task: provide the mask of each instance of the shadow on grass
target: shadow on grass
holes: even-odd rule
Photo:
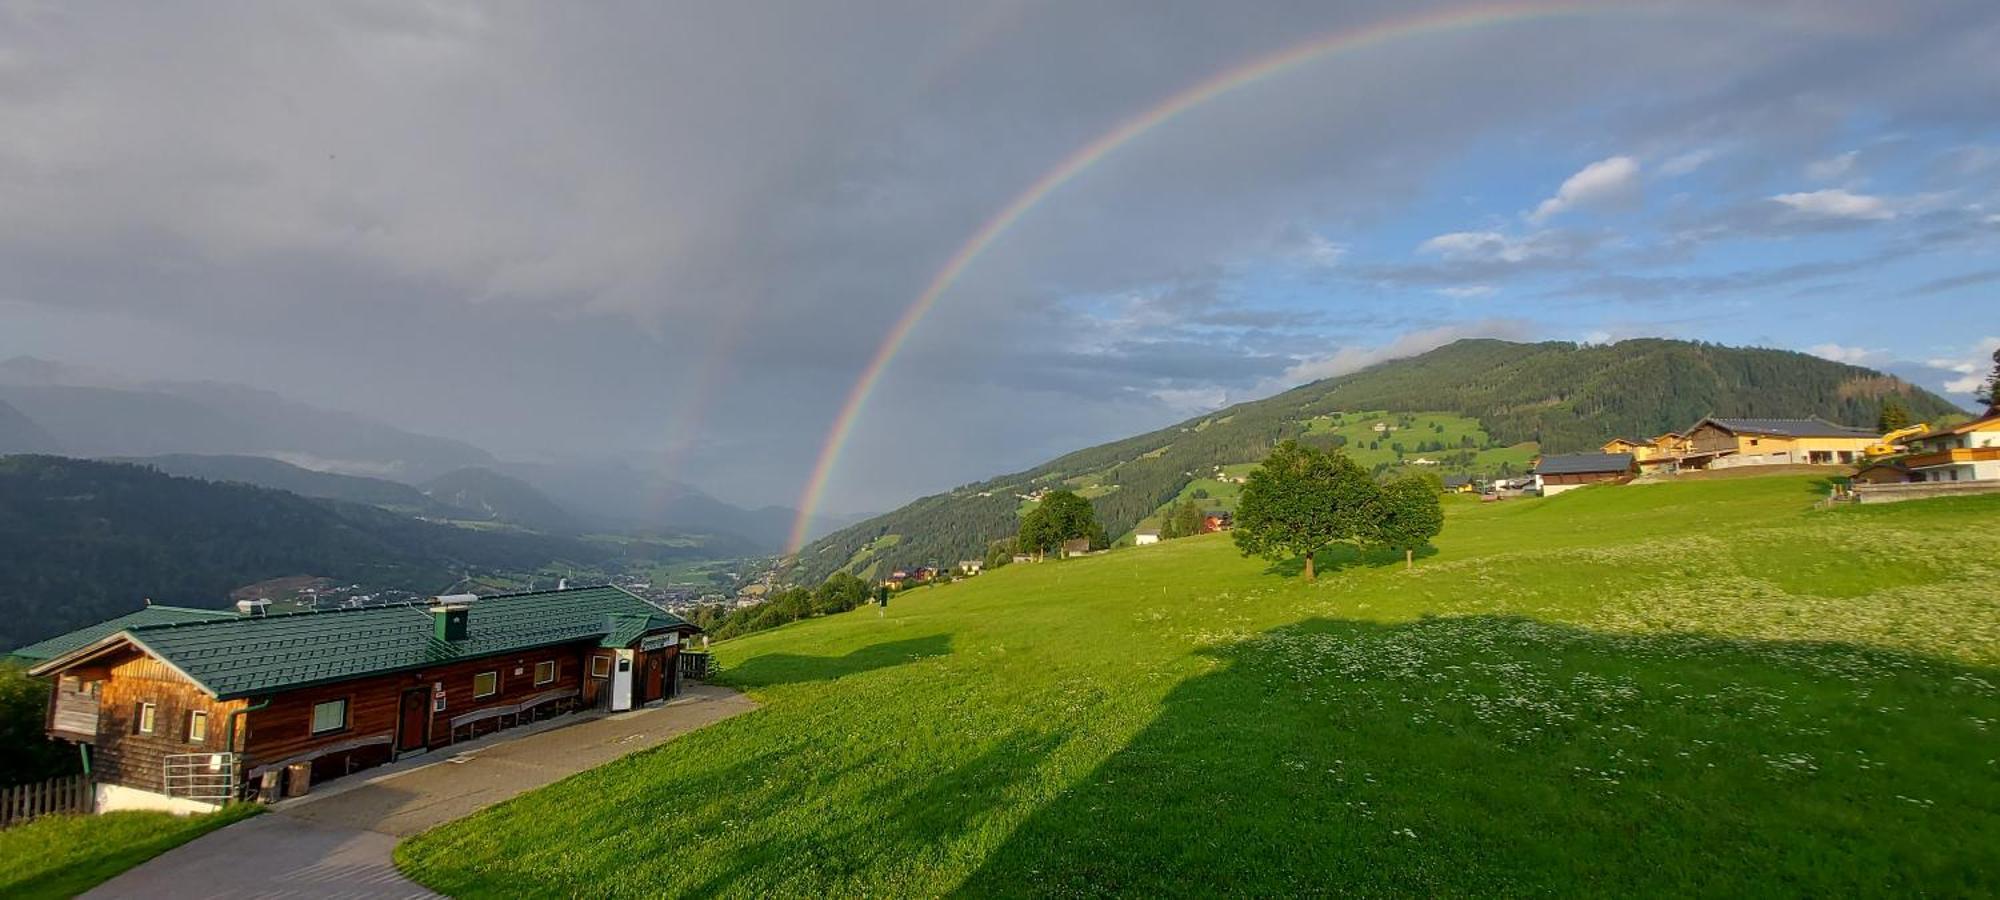
[[[1344,570],[1363,567],[1378,568],[1393,565],[1402,565],[1405,561],[1403,551],[1375,547],[1361,548],[1351,544],[1336,544],[1314,555],[1316,575],[1323,576],[1336,574]],[[1268,567],[1263,574],[1290,577],[1302,576],[1304,569],[1303,557],[1276,562]],[[1427,545],[1416,550],[1414,556],[1419,560],[1435,556],[1439,553],[1435,547]]]
[[[950,635],[939,634],[869,645],[840,656],[825,657],[778,653],[761,655],[724,671],[721,680],[735,686],[752,688],[783,684],[833,680],[849,675],[897,666],[927,657],[950,653]]]
[[[1320,619],[1213,652],[1219,668],[1174,689],[1155,721],[1055,802],[1036,811],[959,888],[969,896],[1234,894],[1557,895],[1714,895],[1991,894],[2000,889],[2000,779],[1993,771],[1994,730],[2000,729],[2000,672],[1848,645],[1607,634],[1510,617],[1431,618],[1393,626]]]

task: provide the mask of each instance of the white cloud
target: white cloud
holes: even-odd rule
[[[1670,157],[1656,168],[1660,174],[1669,177],[1678,177],[1690,174],[1720,155],[1719,151],[1714,148],[1701,148]]]
[[[1329,268],[1337,266],[1348,252],[1347,246],[1332,241],[1316,233],[1307,236],[1298,250],[1296,256],[1305,262],[1316,267]]]
[[[1802,217],[1818,219],[1883,220],[1894,218],[1896,213],[1886,200],[1878,196],[1852,193],[1844,189],[1833,188],[1814,191],[1775,195],[1770,199],[1788,208],[1794,214]]]
[[[1492,285],[1484,284],[1471,284],[1473,285],[1451,286],[1438,289],[1437,293],[1450,297],[1462,299],[1476,298],[1491,295],[1496,290]]]
[[[1858,151],[1848,151],[1836,156],[1808,163],[1804,169],[1805,176],[1811,180],[1821,182],[1833,182],[1845,178],[1853,172],[1858,155]]]
[[[1856,365],[1865,365],[1882,360],[1887,356],[1884,350],[1856,347],[1851,347],[1829,342],[1820,344],[1807,348],[1808,353],[1829,360]]]
[[[1529,221],[1538,224],[1555,215],[1574,208],[1628,205],[1636,201],[1640,192],[1640,164],[1631,156],[1615,156],[1590,164],[1564,181],[1554,196],[1543,201],[1528,217]]]
[[[1231,400],[1227,389],[1220,387],[1204,387],[1200,388],[1168,388],[1151,391],[1151,396],[1173,411],[1177,415],[1194,415],[1220,408]]]
[[[1548,259],[1568,255],[1572,248],[1570,243],[1547,231],[1516,237],[1493,231],[1447,233],[1430,238],[1419,245],[1418,250],[1455,262],[1523,262],[1536,259]]]
[[[1925,365],[1955,373],[1960,377],[1945,380],[1943,387],[1951,393],[1970,394],[1985,385],[1994,364],[1994,351],[2000,348],[2000,336],[1987,336],[1972,345],[1961,354],[1927,360]]]
[[[1487,337],[1511,340],[1532,340],[1535,329],[1525,320],[1495,318],[1406,333],[1387,344],[1377,347],[1343,347],[1328,356],[1302,360],[1284,372],[1279,384],[1263,386],[1267,390],[1276,390],[1312,381],[1346,374],[1386,361],[1417,355],[1462,339],[1478,337]]]

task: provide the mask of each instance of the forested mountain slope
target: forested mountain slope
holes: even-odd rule
[[[274,577],[312,575],[421,592],[441,591],[467,572],[522,572],[558,562],[603,566],[633,553],[666,554],[685,552],[666,547],[580,540],[513,531],[480,531],[424,522],[375,507],[315,499],[249,485],[173,477],[143,466],[45,456],[0,456],[0,650],[18,646],[135,609],[145,598],[176,605],[220,607],[233,588]]]
[[[1587,451],[1618,435],[1645,436],[1687,427],[1703,416],[1817,417],[1872,428],[1886,397],[1896,396],[1918,421],[1963,411],[1941,397],[1880,372],[1790,351],[1657,339],[1630,340],[1614,344],[1526,343],[1471,339],[1238,405],[1160,430],[1072,453],[1035,468],[920,499],[900,509],[835,532],[809,545],[801,554],[792,580],[813,584],[834,571],[950,562],[980,556],[988,542],[1013,533],[1022,494],[1088,479],[1099,519],[1113,536],[1125,532],[1216,467],[1257,461],[1281,439],[1332,443],[1312,422],[1340,411],[1445,412],[1476,418],[1495,446],[1535,442],[1545,452]]]
[[[234,482],[286,491],[303,496],[371,505],[409,514],[445,518],[466,515],[432,499],[416,487],[384,479],[311,470],[280,460],[266,457],[224,454],[170,454],[114,460],[152,467],[166,474],[222,482]]]

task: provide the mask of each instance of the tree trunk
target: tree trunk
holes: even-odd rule
[[[1413,570],[1413,549],[1406,549],[1406,570]]]
[[[1313,554],[1309,552],[1304,557],[1304,575],[1306,580],[1310,582],[1316,581],[1316,575],[1314,565],[1314,558]]]

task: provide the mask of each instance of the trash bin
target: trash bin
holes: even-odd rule
[[[290,797],[302,796],[308,793],[310,789],[312,776],[312,763],[295,763],[286,767],[286,775],[285,796]]]
[[[284,773],[280,770],[271,770],[262,773],[260,777],[257,798],[259,802],[267,804],[276,801],[280,797]]]

